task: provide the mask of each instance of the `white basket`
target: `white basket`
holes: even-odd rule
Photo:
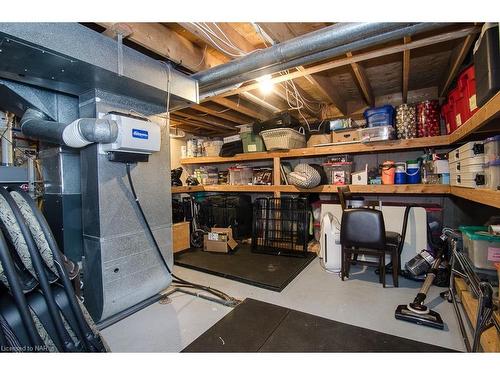
[[[260,135],[263,139],[267,150],[287,150],[291,149],[304,148],[306,145],[305,135],[293,129],[285,128],[279,128],[277,129],[266,130],[260,132]]]

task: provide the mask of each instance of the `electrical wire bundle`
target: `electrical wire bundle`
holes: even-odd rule
[[[78,273],[78,268],[61,253],[45,219],[30,196],[19,188],[0,188],[0,339],[1,351],[56,352],[104,352],[108,350],[87,311],[75,295],[70,278]]]

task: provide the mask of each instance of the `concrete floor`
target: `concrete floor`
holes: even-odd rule
[[[399,321],[394,318],[394,310],[398,304],[405,304],[414,298],[421,284],[400,278],[400,288],[388,287],[384,289],[371,268],[366,269],[353,266],[350,279],[342,282],[338,275],[327,273],[322,268],[317,258],[303,271],[280,293],[275,292],[180,267],[174,267],[174,272],[180,276],[194,282],[214,287],[240,299],[247,297],[283,306],[330,319],[411,339],[462,351],[464,350],[458,324],[453,310],[453,306],[439,297],[439,293],[445,289],[432,287],[427,301],[430,308],[440,313],[446,325],[443,331]],[[113,352],[179,352],[232,309],[189,295],[176,294],[171,297],[171,303],[163,305],[158,302],[102,331]]]

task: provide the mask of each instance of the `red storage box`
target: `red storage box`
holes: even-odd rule
[[[466,99],[461,90],[459,86],[458,86],[449,92],[449,100],[453,103],[456,128],[460,127],[467,119],[468,111],[468,106],[466,102]]]
[[[449,134],[453,133],[456,129],[456,124],[454,110],[454,106],[452,101],[447,101],[449,102],[444,103],[441,108],[441,115],[444,121],[446,129],[447,134]]]
[[[458,80],[458,86],[462,92],[462,94],[464,97],[465,114],[465,118],[462,118],[462,122],[464,122],[470,118],[478,109],[476,102],[476,86],[474,65],[471,65],[460,74]]]

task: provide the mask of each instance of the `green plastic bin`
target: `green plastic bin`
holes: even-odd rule
[[[253,133],[252,130],[247,130],[249,131],[244,131],[240,133],[241,139],[242,140],[244,153],[259,152],[265,151],[266,150],[261,136]]]

